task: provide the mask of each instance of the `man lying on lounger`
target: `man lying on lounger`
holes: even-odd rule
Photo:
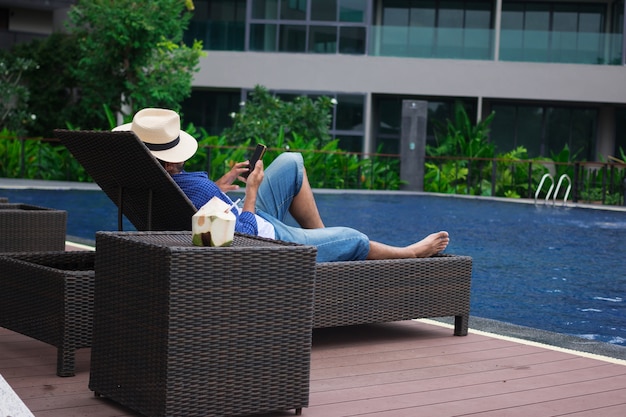
[[[236,179],[246,184],[242,207],[234,206],[232,210],[237,219],[235,230],[242,233],[297,243],[317,246],[317,262],[361,260],[369,259],[373,260],[424,257],[428,257],[443,251],[449,243],[449,234],[445,231],[434,233],[415,243],[404,247],[392,246],[370,240],[365,234],[349,227],[325,227],[319,213],[300,153],[288,152],[279,155],[265,171],[263,163],[260,159],[250,173],[247,161],[234,164],[230,171],[217,181],[209,180],[207,172],[185,172],[184,163],[196,153],[198,146],[197,141],[190,135],[180,129],[180,119],[178,114],[172,110],[153,108],[146,108],[136,113],[132,122],[117,127],[113,130],[132,131],[142,140],[197,208],[201,207],[216,195],[230,205],[234,202],[224,193],[238,189]],[[285,224],[284,220],[288,211],[301,227],[296,227]],[[241,176],[249,173],[248,177]]]

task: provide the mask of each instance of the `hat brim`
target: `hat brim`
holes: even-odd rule
[[[196,139],[185,131],[181,130],[179,134],[180,141],[176,146],[170,149],[158,151],[149,150],[157,159],[159,159],[168,162],[176,163],[183,162],[191,158],[196,152],[198,148],[198,144]],[[127,123],[116,127],[112,131],[132,131],[132,123]]]

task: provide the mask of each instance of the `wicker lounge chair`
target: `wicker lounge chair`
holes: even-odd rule
[[[40,252],[2,253],[0,257],[0,326],[39,340],[57,347],[57,376],[74,376],[75,349],[90,347],[92,338],[92,320],[94,285],[94,271],[95,251],[73,251],[63,252],[47,251]]]
[[[313,327],[317,328],[434,317],[455,317],[454,335],[466,335],[468,330],[472,260],[469,256],[443,255],[427,258],[395,260],[318,263],[316,267],[316,282]],[[157,230],[191,230],[191,217],[197,210],[133,132],[102,132],[55,130],[56,134],[91,176],[118,207],[120,215],[124,214],[139,231]],[[117,149],[114,155],[110,149]]]
[[[7,252],[63,251],[65,247],[67,215],[67,211],[21,203],[0,203],[0,253]]]
[[[55,130],[55,134],[65,145],[92,178],[118,207],[118,229],[122,231],[122,214],[140,231],[191,230],[191,218],[196,211],[195,207],[137,137],[131,132],[100,132]]]

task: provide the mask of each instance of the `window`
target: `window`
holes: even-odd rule
[[[595,64],[609,61],[613,58],[605,58],[606,51],[604,45],[608,38],[604,32],[606,6],[602,4],[576,3],[565,3],[503,2],[500,59],[514,61],[558,62]],[[612,51],[607,54],[613,55]]]
[[[309,53],[324,53],[365,54],[367,41],[367,24],[370,9],[374,0],[276,0],[270,1],[253,0],[250,27],[249,50],[275,52],[276,51],[296,53],[300,52]],[[268,29],[268,24],[279,29]],[[260,30],[259,25],[265,28]]]
[[[310,26],[309,43],[308,51],[312,53],[337,53],[337,28],[333,26]]]
[[[355,152],[363,152],[365,102],[365,94],[339,94],[330,92],[328,93],[313,93],[305,91],[271,91],[271,94],[283,101],[287,102],[292,101],[301,96],[305,96],[314,101],[322,96],[336,99],[337,103],[331,111],[331,119],[329,129],[329,133],[333,139],[339,139],[339,148],[344,151]],[[244,96],[248,95],[250,91],[244,91]]]
[[[493,104],[492,109],[496,114],[492,123],[490,139],[495,144],[497,153],[505,153],[523,145],[527,150],[528,156],[532,158],[541,156],[546,157],[560,153],[567,145],[572,156],[576,156],[577,160],[593,160],[597,116],[597,110],[590,108],[582,108],[504,104]]]
[[[331,22],[337,20],[337,0],[311,0],[311,20],[318,21],[326,21]]]
[[[367,1],[359,0],[339,0],[340,4],[339,13],[339,21],[344,22],[350,22],[365,23],[366,20],[368,3]]]
[[[395,4],[387,7],[384,7],[382,15],[382,24],[385,26],[408,26],[409,18],[411,13],[407,13],[407,8],[403,7],[393,7],[396,6]]]
[[[518,108],[514,108],[513,111],[517,116],[514,123],[515,128],[513,132],[516,138],[515,147],[504,147],[498,151],[506,152],[523,145],[527,150],[530,157],[544,155],[543,146],[543,130],[544,110],[542,107],[528,106],[523,106]],[[494,120],[498,117],[497,112]]]
[[[441,3],[438,13],[438,19],[437,23],[438,27],[443,28],[462,28],[464,25],[464,17],[463,2],[457,1],[446,1]]]
[[[338,131],[352,131],[363,132],[364,128],[364,95],[338,95],[337,99],[335,123],[334,129]]]
[[[373,106],[375,110],[373,116],[375,125],[376,147],[382,146],[382,153],[398,154],[400,147],[402,108],[402,101],[406,99],[417,100],[423,100],[428,102],[427,145],[436,145],[435,138],[435,132],[438,126],[445,126],[447,119],[453,120],[455,103],[460,100],[470,117],[474,119],[476,112],[476,105],[473,100],[457,99],[443,99],[439,97],[406,97],[396,96],[392,97],[384,96],[379,97],[375,97],[373,101]]]
[[[300,25],[280,25],[279,40],[280,43],[279,52],[306,52],[306,26]]]
[[[205,129],[209,135],[221,135],[224,129],[232,126],[232,122],[231,113],[239,111],[240,94],[239,90],[226,92],[222,91],[210,91],[194,90],[189,98],[183,101],[181,113],[185,124],[192,123],[196,127]]]
[[[356,152],[358,153],[363,152],[363,135],[344,136],[346,135],[336,135],[335,137],[338,141],[338,148],[343,151],[350,152]]]
[[[5,8],[0,8],[0,30],[4,31],[8,30],[9,24],[9,10]]]
[[[281,7],[280,20],[305,20],[306,16],[307,0],[280,0]]]
[[[338,147],[344,151],[355,152],[363,152],[363,147],[364,125],[365,103],[365,96],[361,94],[336,94],[337,104],[334,109],[334,115],[330,130],[333,137],[339,140]]]
[[[251,9],[252,13],[252,18],[257,19],[268,19],[272,20],[277,19],[278,15],[278,0],[253,0]]]
[[[211,135],[221,135],[224,129],[232,126],[231,113],[240,111],[240,103],[242,95],[241,91],[212,91],[194,90],[189,98],[182,103],[182,114],[185,123],[192,123],[197,127],[202,127]],[[339,146],[343,151],[362,152],[364,129],[364,117],[365,95],[359,94],[337,94],[329,93],[322,95],[336,98],[338,104],[334,107],[329,131],[332,137],[339,140]],[[276,92],[275,96],[285,101],[289,101],[306,94],[314,101],[320,94],[307,94],[307,92]],[[248,93],[244,91],[244,96]]]
[[[214,50],[243,50],[245,38],[245,20],[246,0],[215,0],[211,1],[203,0],[194,1],[195,9],[188,28],[184,34],[184,39],[187,44],[191,45],[195,39],[203,41],[203,49]]]
[[[494,1],[485,0],[382,0],[381,28],[379,30],[380,55],[446,58],[492,59],[492,20]]]
[[[346,54],[361,54],[361,55],[365,53],[365,28],[361,27],[339,27],[340,37],[340,52]]]
[[[276,51],[277,25],[271,24],[252,24],[250,27],[250,40],[249,49],[253,51],[264,51],[271,52]]]
[[[616,126],[616,138],[615,145],[614,156],[621,159],[622,157],[622,153],[626,154],[626,107],[616,108],[615,114]]]

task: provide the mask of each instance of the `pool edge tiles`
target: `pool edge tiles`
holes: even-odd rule
[[[96,183],[88,182],[57,181],[53,180],[35,180],[27,179],[5,178],[0,178],[0,190],[5,189],[15,190],[26,189],[57,190],[100,190],[100,187]]]

